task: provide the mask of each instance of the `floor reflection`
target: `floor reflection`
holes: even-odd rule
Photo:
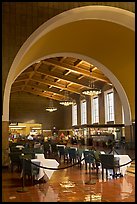
[[[17,188],[21,186],[20,175],[21,174],[14,171],[12,174],[10,170],[3,170],[2,175],[2,198],[3,202],[21,202],[19,201],[26,202],[135,202],[135,173],[131,175],[128,170],[124,177],[121,177],[113,179],[111,178],[102,180],[101,170],[99,168],[99,174],[97,178],[95,169],[91,171],[92,174],[90,178],[88,173],[86,173],[85,167],[83,164],[81,169],[77,166],[60,170],[54,172],[51,178],[48,182],[36,182],[36,184],[32,186],[30,181],[26,180],[25,186],[29,191],[25,193],[21,193],[17,192]],[[131,173],[131,170],[135,172],[135,162],[131,166],[129,170]],[[87,185],[87,182],[91,180],[95,180],[94,184]],[[62,166],[66,165],[62,160]]]
[[[96,193],[98,194],[90,194],[85,196],[84,202],[101,202],[101,197],[102,199],[101,193]]]
[[[40,187],[38,189],[39,202],[58,202],[58,193],[55,192],[51,186],[47,186],[47,187],[46,189],[44,185],[44,188]]]
[[[130,197],[133,190],[132,184],[130,182],[129,183],[127,179],[123,178],[123,180],[122,180],[120,185],[121,189],[121,197],[122,199],[126,199],[126,198]]]

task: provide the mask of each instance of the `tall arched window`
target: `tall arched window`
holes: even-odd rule
[[[72,126],[77,125],[77,104],[73,104],[72,107]]]
[[[105,120],[106,124],[108,122],[114,122],[114,94],[113,89],[111,89],[109,90],[104,92],[105,102]]]
[[[83,124],[87,124],[87,104],[86,100],[81,100],[81,126]]]
[[[91,108],[92,112],[91,110],[92,116],[92,123],[99,123],[99,99],[96,95],[96,97],[92,98],[91,103]]]

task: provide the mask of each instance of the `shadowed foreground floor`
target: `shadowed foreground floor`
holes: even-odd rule
[[[89,174],[85,170],[84,164],[80,170],[79,166],[74,166],[70,168],[55,171],[49,181],[45,182],[42,181],[32,186],[28,180],[26,181],[24,189],[27,189],[27,192],[16,192],[22,185],[22,183],[19,172],[15,171],[11,173],[10,169],[2,169],[2,201],[5,202],[135,202],[135,162],[133,161],[125,176],[115,179],[110,179],[102,181],[101,175],[101,171],[99,171],[99,179],[96,178],[96,171],[92,169],[91,179],[95,183],[89,185],[85,184],[89,179]],[[68,165],[62,162],[60,166]]]
[[[63,170],[59,170],[54,172],[50,180],[46,183],[42,182],[33,186],[27,181],[24,188],[29,191],[22,193],[16,191],[22,186],[20,177],[20,173],[16,172],[12,173],[8,170],[3,170],[2,183],[2,201],[5,202],[66,202],[84,202],[88,201],[101,202],[135,202],[135,178],[134,174],[128,173],[124,177],[115,179],[108,179],[107,181],[105,178],[103,182],[100,177],[97,181],[95,172],[93,170],[92,173],[91,180],[96,182],[92,185],[85,184],[85,182],[89,181],[89,174],[86,174],[84,167],[80,170],[78,166]]]

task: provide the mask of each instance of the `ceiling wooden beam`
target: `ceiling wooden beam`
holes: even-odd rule
[[[79,92],[78,89],[73,88],[69,87],[68,88],[64,85],[60,84],[57,82],[53,82],[46,80],[39,79],[38,77],[34,76],[35,77],[31,78],[31,80],[41,83],[49,85],[53,85],[55,87],[60,89],[67,90],[70,92],[77,93],[77,94],[81,94],[80,90]]]
[[[54,95],[54,100],[63,100],[64,99],[64,95],[59,94],[61,95],[60,96],[53,92],[46,91],[45,93],[43,90],[43,92],[37,88],[32,89],[34,88],[32,87],[27,85],[23,91],[21,90],[21,86],[18,86],[17,89],[14,90],[14,89],[11,90],[11,94],[16,92],[20,92],[27,91],[31,93],[36,93],[34,94],[39,95],[45,97],[52,97],[52,99]]]
[[[38,83],[42,83],[50,86],[53,86],[60,89],[67,90],[74,93],[81,94],[80,90],[79,92],[78,89],[68,87],[70,88],[67,88],[66,85],[59,84],[58,82],[53,82],[46,80],[40,79],[40,78],[36,76],[32,76],[34,77],[29,80],[32,81],[30,80],[34,81]],[[26,80],[20,79],[19,79],[15,82],[14,83],[22,82],[20,81],[26,81],[27,79]]]
[[[83,78],[85,76],[81,75],[76,78],[79,80]]]
[[[93,72],[91,76],[91,74],[89,70],[86,70],[80,67],[78,67],[71,65],[68,64],[63,62],[60,62],[54,59],[48,59],[42,62],[45,64],[51,65],[55,65],[53,66],[58,67],[64,69],[69,70],[75,73],[84,75],[85,76],[91,78],[97,79],[101,81],[103,81],[107,83],[111,82],[103,75],[98,73]]]
[[[40,93],[39,91],[33,90],[29,90],[27,87],[27,90],[25,86],[25,89],[23,91],[31,93],[37,95],[48,98],[59,101],[62,100],[59,96],[58,98],[56,97],[52,94],[51,96],[45,93]]]
[[[81,86],[85,86],[86,89],[87,85],[84,84],[86,83],[82,83],[76,79],[73,78],[69,76],[66,76],[62,74],[60,74],[56,72],[52,73],[49,71],[45,69],[41,69],[36,72],[43,75],[47,75],[55,78],[60,79],[69,83],[71,83]],[[88,79],[87,79],[88,81],[90,80]]]
[[[55,91],[49,90],[48,88],[38,87],[34,85],[29,85],[28,83],[27,87],[33,88],[43,93],[45,90],[45,92],[57,95],[59,97],[64,97],[64,95],[59,93]]]
[[[62,62],[68,57],[62,57],[60,60],[60,62]]]
[[[67,71],[64,75],[66,76],[70,74],[71,72],[71,70],[67,70]]]
[[[22,85],[22,91],[28,83],[29,81],[33,76],[38,68],[41,66],[42,62],[43,61],[40,62],[35,64],[34,66],[34,70],[32,71],[27,79],[26,81],[25,79],[25,83],[23,87]]]
[[[78,66],[81,62],[82,64],[82,60],[78,59],[74,62],[74,66]]]

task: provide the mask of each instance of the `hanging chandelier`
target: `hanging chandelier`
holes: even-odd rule
[[[101,89],[100,89],[96,87],[95,88],[94,80],[92,83],[90,80],[89,85],[89,89],[86,89],[82,91],[82,94],[86,95],[93,96],[97,95],[101,93]],[[92,71],[92,70],[90,67],[90,75]]]
[[[53,112],[57,110],[57,109],[58,108],[54,107],[53,102],[52,98],[51,100],[50,98],[49,105],[46,109],[46,111],[51,112]]]
[[[84,90],[83,89],[82,94],[87,95],[88,95],[92,96],[97,95],[101,93],[101,90],[95,87],[93,83],[92,84],[90,88],[89,86],[89,89]]]
[[[69,97],[68,92],[69,91],[65,91],[64,100],[60,101],[60,104],[66,106],[67,106],[71,105],[75,103],[75,99],[74,101],[73,99]]]

